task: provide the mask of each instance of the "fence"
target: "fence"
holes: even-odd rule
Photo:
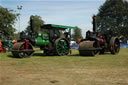
[[[128,48],[128,43],[121,43],[120,46],[120,48]],[[71,49],[78,49],[79,45],[80,44],[73,44],[72,46],[71,44]]]
[[[120,46],[122,48],[128,48],[128,43],[121,43]]]

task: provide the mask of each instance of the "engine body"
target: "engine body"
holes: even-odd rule
[[[12,48],[12,53],[14,56],[21,57],[27,57],[31,56],[34,51],[32,46],[39,47],[42,51],[43,49],[44,55],[63,55],[61,56],[69,54],[70,50],[70,46],[71,34],[71,29],[75,29],[76,27],[67,26],[51,24],[46,24],[42,26],[41,25],[41,30],[37,33],[36,33],[33,31],[37,29],[34,29],[33,21],[34,23],[33,16],[30,17],[30,21],[31,25],[30,23],[31,28],[30,33],[26,34],[23,32],[20,33],[20,40],[17,41],[19,42],[15,44]],[[23,55],[20,54],[22,53]]]
[[[102,54],[104,54],[104,52],[111,52],[111,54],[115,54],[119,52],[120,48],[120,45],[119,38],[115,36],[111,35],[111,31],[109,29],[108,31],[104,33],[98,32],[96,32],[96,16],[93,16],[93,32],[89,31],[86,32],[86,38],[81,40],[80,43],[79,47],[79,51],[80,55],[84,55],[82,56],[86,55],[90,56],[94,56],[99,53]]]

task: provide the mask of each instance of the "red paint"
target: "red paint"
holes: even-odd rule
[[[0,52],[3,53],[4,51],[3,47],[2,49],[2,44],[0,39]]]
[[[16,39],[15,41],[12,41],[12,44],[16,44],[17,43]]]
[[[2,44],[0,39],[0,48],[2,48]]]
[[[79,38],[78,40],[78,44],[81,42],[82,38]]]
[[[29,40],[26,40],[26,49],[30,48],[29,47]]]

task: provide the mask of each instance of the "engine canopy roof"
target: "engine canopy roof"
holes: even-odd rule
[[[76,29],[76,27],[68,26],[61,25],[51,24],[46,24],[40,27],[43,29],[55,29],[59,30],[72,29]]]

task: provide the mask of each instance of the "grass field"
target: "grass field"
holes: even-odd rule
[[[73,54],[72,55],[64,56],[41,56],[42,54],[41,52],[37,52],[30,58],[21,59],[15,58],[12,57],[11,53],[1,53],[0,56],[0,85],[128,85],[128,48],[123,48],[119,54],[117,55],[112,55],[108,53],[107,53],[104,55],[98,55],[94,57],[82,57],[78,55],[78,51],[77,50],[73,50]]]

